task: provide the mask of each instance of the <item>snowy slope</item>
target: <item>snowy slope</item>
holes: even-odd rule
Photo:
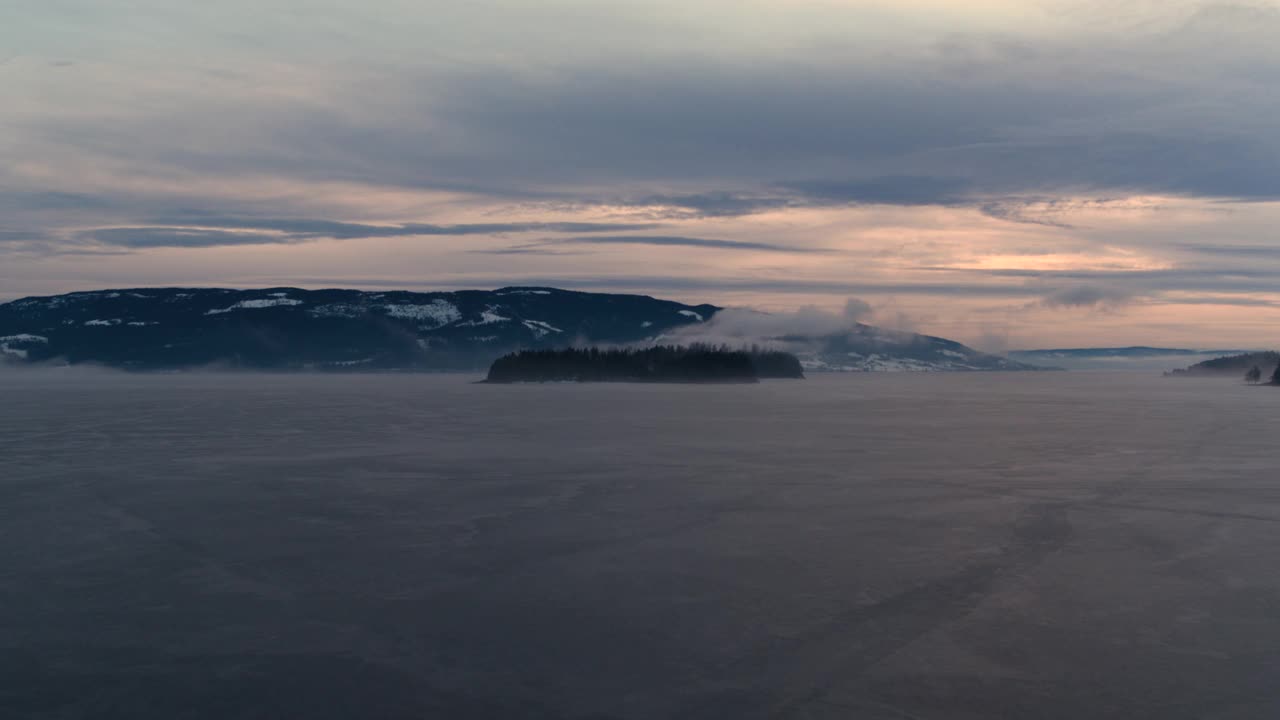
[[[800,358],[806,370],[819,371],[854,372],[1020,371],[1045,369],[1000,356],[983,353],[957,342],[937,337],[883,329],[858,323],[847,332],[815,337],[788,336],[783,339]]]
[[[429,292],[370,292],[354,290],[142,288],[27,298],[0,305],[0,361],[92,363],[137,369],[218,366],[276,369],[482,369],[498,356],[516,349],[590,343],[615,344],[641,343],[679,327],[698,323],[720,311],[713,305],[692,306],[643,296],[577,292],[545,288],[505,288],[494,291]]]

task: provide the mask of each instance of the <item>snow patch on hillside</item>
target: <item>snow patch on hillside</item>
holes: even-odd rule
[[[473,320],[460,324],[463,326],[473,326],[486,325],[511,321],[512,318],[503,316],[495,312],[497,306],[490,306],[484,311],[482,311],[478,320]]]
[[[325,305],[317,306],[308,310],[309,314],[318,317],[338,317],[353,318],[361,316],[367,313],[367,307],[360,305],[341,303],[334,303]]]
[[[204,313],[204,315],[214,315],[221,314],[243,309],[259,309],[283,306],[294,306],[303,304],[302,301],[294,299],[274,297],[275,298],[267,298],[247,300],[240,301],[226,308],[209,310]]]
[[[7,355],[23,359],[27,359],[29,350],[14,346],[12,345],[26,344],[47,344],[48,340],[46,337],[23,333],[19,334],[6,336],[0,336],[0,355]]]
[[[330,367],[351,367],[368,364],[373,362],[374,358],[370,357],[360,359],[341,361],[331,361],[323,364]]]
[[[14,307],[23,309],[38,306],[43,306],[47,309],[52,309],[57,308],[67,303],[68,299],[73,296],[61,296],[50,298],[33,298],[15,301],[10,304]]]
[[[555,327],[546,322],[533,320],[525,320],[521,322],[530,330],[534,333],[535,337],[540,338],[552,333],[563,333],[563,330]]]
[[[422,329],[432,329],[442,327],[461,319],[462,315],[458,308],[451,303],[441,299],[437,299],[428,304],[401,304],[380,306],[389,317],[422,321],[432,324]]]

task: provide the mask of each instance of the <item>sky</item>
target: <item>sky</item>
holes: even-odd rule
[[[951,337],[985,349],[1145,344],[1202,348],[1273,347],[1280,311],[1280,1],[1103,0],[360,0],[0,0],[0,300],[81,290],[162,285],[450,290],[522,284],[623,292],[777,312],[867,306],[866,322]]]

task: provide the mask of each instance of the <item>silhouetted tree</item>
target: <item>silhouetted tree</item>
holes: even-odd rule
[[[1278,365],[1276,369],[1273,373],[1271,379],[1271,384],[1276,385],[1280,385],[1280,365]]]
[[[1261,377],[1262,371],[1256,364],[1245,374],[1245,381],[1251,384],[1255,384],[1259,382]],[[1279,365],[1277,369],[1280,369]]]

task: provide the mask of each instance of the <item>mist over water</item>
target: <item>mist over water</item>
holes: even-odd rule
[[[457,375],[260,375],[0,372],[0,717],[27,718],[908,718],[1262,718],[1280,712],[1280,500],[1273,425],[1280,391],[1226,380],[1172,379],[1133,374],[999,373],[824,375],[752,385],[475,385]]]

